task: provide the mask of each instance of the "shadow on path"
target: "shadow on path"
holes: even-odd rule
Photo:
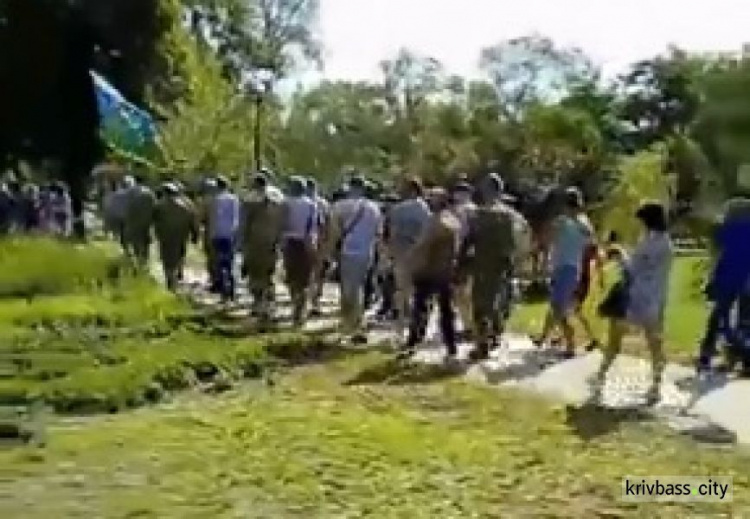
[[[646,409],[638,407],[616,408],[609,408],[591,403],[585,403],[580,406],[570,405],[566,407],[566,423],[583,441],[590,441],[599,437],[607,435],[618,430],[621,424],[626,423],[654,421],[654,417]]]
[[[345,386],[367,385],[378,384],[397,385],[428,384],[460,376],[465,373],[465,368],[458,366],[452,366],[433,364],[427,364],[405,360],[395,359],[390,359],[364,369],[351,379],[345,382]]]

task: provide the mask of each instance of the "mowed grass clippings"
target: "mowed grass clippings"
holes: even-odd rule
[[[408,371],[390,383],[375,380],[365,384],[350,384],[361,373],[387,364],[383,355],[373,354],[294,369],[272,385],[257,383],[218,397],[192,396],[167,406],[152,407],[90,422],[68,421],[51,427],[54,439],[45,450],[27,449],[1,453],[0,516],[33,519],[51,517],[197,517],[416,517],[646,517],[743,516],[750,513],[748,454],[738,448],[710,449],[670,433],[652,422],[592,415],[583,420],[568,408],[512,391],[497,391],[450,380],[411,382]],[[620,498],[622,477],[638,475],[717,475],[734,477],[734,502],[726,504],[623,503]]]

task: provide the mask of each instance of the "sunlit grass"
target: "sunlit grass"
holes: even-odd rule
[[[51,443],[45,451],[25,450],[0,455],[6,476],[0,486],[5,499],[0,505],[5,517],[65,517],[75,512],[103,518],[139,515],[146,517],[531,517],[684,517],[719,513],[741,516],[749,512],[747,453],[734,448],[722,450],[704,448],[635,416],[577,411],[512,391],[496,391],[449,380],[409,382],[408,370],[396,385],[374,380],[365,385],[349,385],[349,381],[364,371],[379,372],[386,358],[375,354],[294,370],[272,386],[256,383],[223,397],[194,396],[168,407],[158,407],[93,422],[62,423],[51,428]],[[620,498],[622,477],[641,474],[734,476],[734,502],[730,504],[626,504]]]

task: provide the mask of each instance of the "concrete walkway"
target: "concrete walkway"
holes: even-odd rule
[[[615,409],[637,409],[651,414],[676,430],[704,441],[715,443],[750,443],[750,381],[718,376],[698,380],[691,368],[670,363],[666,369],[662,389],[662,402],[651,408],[643,407],[643,397],[652,379],[648,361],[622,354],[617,360],[608,375],[601,402],[603,406]],[[538,351],[527,337],[509,335],[506,339],[506,346],[494,352],[488,361],[470,366],[464,375],[472,381],[500,388],[516,388],[547,396],[552,399],[576,406],[585,405],[590,398],[590,389],[587,381],[597,370],[602,357],[599,352],[581,354],[573,359],[555,362],[549,352]],[[414,357],[415,361],[430,364],[443,363],[443,352],[433,319],[426,342]],[[335,321],[338,294],[335,286],[328,286],[324,294],[323,302],[325,317],[311,320],[307,325],[308,329],[329,328]],[[277,313],[284,318],[289,314],[289,300],[285,290],[279,286],[277,293]],[[374,326],[370,333],[371,342],[395,341],[393,334],[379,326]],[[202,289],[201,277],[192,274],[192,293],[202,298],[208,297]],[[459,359],[466,359],[471,346],[467,344],[460,344]],[[240,294],[240,312],[247,312],[247,293]]]

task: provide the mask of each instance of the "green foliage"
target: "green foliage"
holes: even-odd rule
[[[121,262],[119,257],[104,249],[80,246],[71,243],[45,238],[24,238],[0,241],[0,297],[30,297],[46,295],[56,295],[84,290],[103,285],[120,273]]]
[[[319,350],[321,342],[315,339],[293,334],[259,337],[254,340],[239,340],[218,336],[220,331],[195,318],[195,311],[190,305],[147,277],[120,271],[123,266],[108,249],[94,246],[80,246],[44,239],[26,239],[3,242],[0,249],[0,405],[41,401],[63,412],[109,412],[157,400],[169,392],[212,380],[232,380],[247,376],[257,376],[273,358],[296,359]]]
[[[634,216],[639,206],[646,200],[657,200],[669,206],[670,196],[670,187],[668,178],[664,173],[666,162],[665,151],[663,147],[656,147],[651,150],[622,158],[618,168],[619,175],[616,186],[612,189],[604,202],[601,212],[600,228],[605,232],[616,231],[626,243],[633,243],[638,237],[643,227]]]
[[[219,64],[204,51],[189,42],[184,64],[191,72],[184,97],[163,111],[168,122],[161,128],[160,146],[163,154],[163,175],[183,177],[197,173],[220,171],[226,174],[237,174],[248,169],[252,161],[252,135],[254,119],[257,115],[251,103],[223,77]]]

